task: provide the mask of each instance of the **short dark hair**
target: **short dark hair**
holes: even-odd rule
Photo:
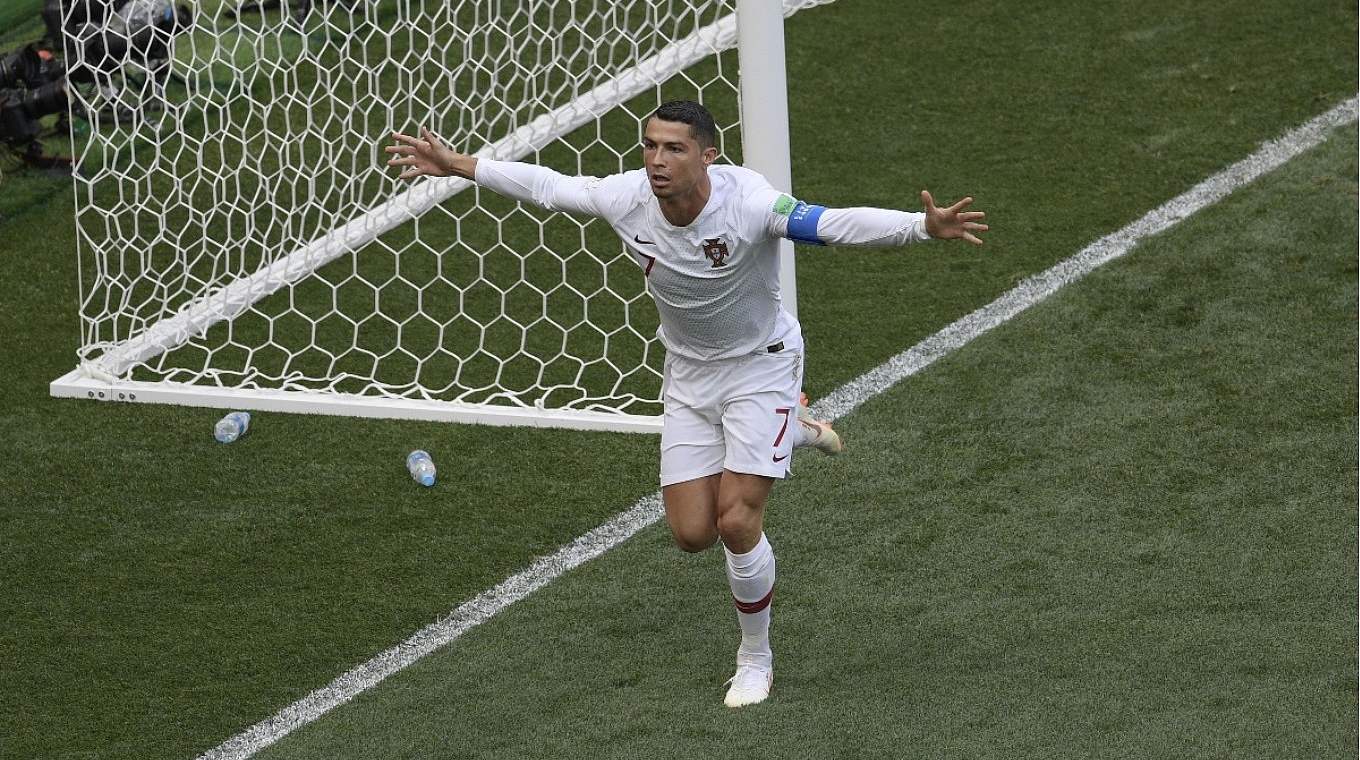
[[[717,140],[717,130],[715,121],[711,113],[700,103],[684,100],[675,100],[664,103],[654,112],[653,117],[664,121],[685,123],[690,126],[691,136],[697,141],[701,148],[715,147]]]

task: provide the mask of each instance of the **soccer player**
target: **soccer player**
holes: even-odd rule
[[[774,481],[789,475],[793,448],[806,445],[834,455],[843,445],[830,424],[812,419],[801,391],[803,344],[799,322],[780,306],[778,238],[810,244],[899,246],[934,239],[961,239],[980,246],[984,212],[967,211],[971,197],[942,209],[922,190],[923,214],[872,208],[831,209],[806,203],[773,189],[764,177],[746,168],[718,164],[714,119],[700,103],[675,100],[659,107],[644,126],[641,169],[601,178],[566,176],[537,165],[481,159],[452,150],[426,128],[418,138],[394,132],[388,165],[402,168],[400,179],[456,175],[514,199],[549,209],[600,217],[612,226],[638,263],[661,317],[658,336],[665,348],[660,476],[667,521],[680,549],[699,552],[721,539],[741,632],[736,671],[724,700],[729,707],[763,702],[773,685],[773,659],[768,633],[775,574],[774,554],[763,530],[763,512]]]

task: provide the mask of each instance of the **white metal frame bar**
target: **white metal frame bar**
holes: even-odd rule
[[[55,397],[138,403],[153,403],[203,407],[360,417],[452,422],[501,426],[516,426],[649,433],[660,433],[662,419],[658,416],[533,407],[516,407],[443,401],[369,396],[331,392],[252,389],[230,389],[173,382],[151,382],[120,380],[113,383],[82,376],[79,370],[74,370],[50,384],[51,395]]]
[[[776,190],[792,193],[784,34],[784,4],[777,0],[738,0],[737,13],[743,157],[745,166],[764,175]],[[796,317],[798,313],[793,242],[786,239],[780,241],[780,281],[783,307]]]
[[[132,367],[180,345],[339,257],[353,251],[471,186],[465,179],[445,178],[418,183],[358,218],[252,273],[185,306],[179,313],[118,344],[49,384],[52,397],[59,397],[355,416],[659,433],[660,417],[629,414],[418,400],[393,397],[299,391],[224,388],[168,382],[153,383],[124,379]],[[594,119],[598,112],[623,102],[705,58],[739,44],[740,94],[745,165],[765,175],[778,190],[791,190],[783,18],[808,4],[807,0],[737,0],[737,11],[673,44],[566,105],[540,117],[477,154],[502,159],[521,158]],[[781,242],[781,284],[785,308],[797,315],[792,242]]]

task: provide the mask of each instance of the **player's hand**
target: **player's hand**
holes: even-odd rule
[[[980,211],[964,211],[972,203],[974,198],[967,197],[948,207],[942,209],[936,206],[932,196],[928,191],[922,190],[921,197],[926,216],[926,229],[932,238],[943,239],[962,239],[975,245],[982,245],[983,241],[972,233],[988,231],[989,226],[981,222],[985,217],[985,213]]]
[[[388,166],[403,167],[399,179],[412,179],[422,176],[444,177],[453,175],[466,176],[460,169],[460,163],[465,163],[470,157],[459,154],[445,145],[440,138],[422,126],[420,138],[393,132],[392,137],[396,143],[385,148],[385,152],[395,155],[387,161]]]

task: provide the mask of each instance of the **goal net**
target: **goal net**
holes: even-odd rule
[[[75,147],[81,338],[77,368],[52,384],[52,395],[209,406],[516,424],[652,430],[658,427],[661,349],[654,337],[657,318],[636,265],[605,223],[514,203],[452,177],[403,183],[384,165],[390,133],[429,127],[453,147],[482,156],[542,163],[564,173],[603,175],[636,167],[643,119],[665,99],[698,99],[718,118],[720,160],[742,163],[741,117],[769,103],[784,120],[781,33],[778,93],[742,92],[738,72],[738,4],[770,7],[775,19],[830,0],[394,0],[282,0],[274,3],[200,2],[191,14],[155,0],[116,1],[125,40],[67,18],[67,65],[95,72],[95,85],[72,91],[73,106],[91,125]]]

